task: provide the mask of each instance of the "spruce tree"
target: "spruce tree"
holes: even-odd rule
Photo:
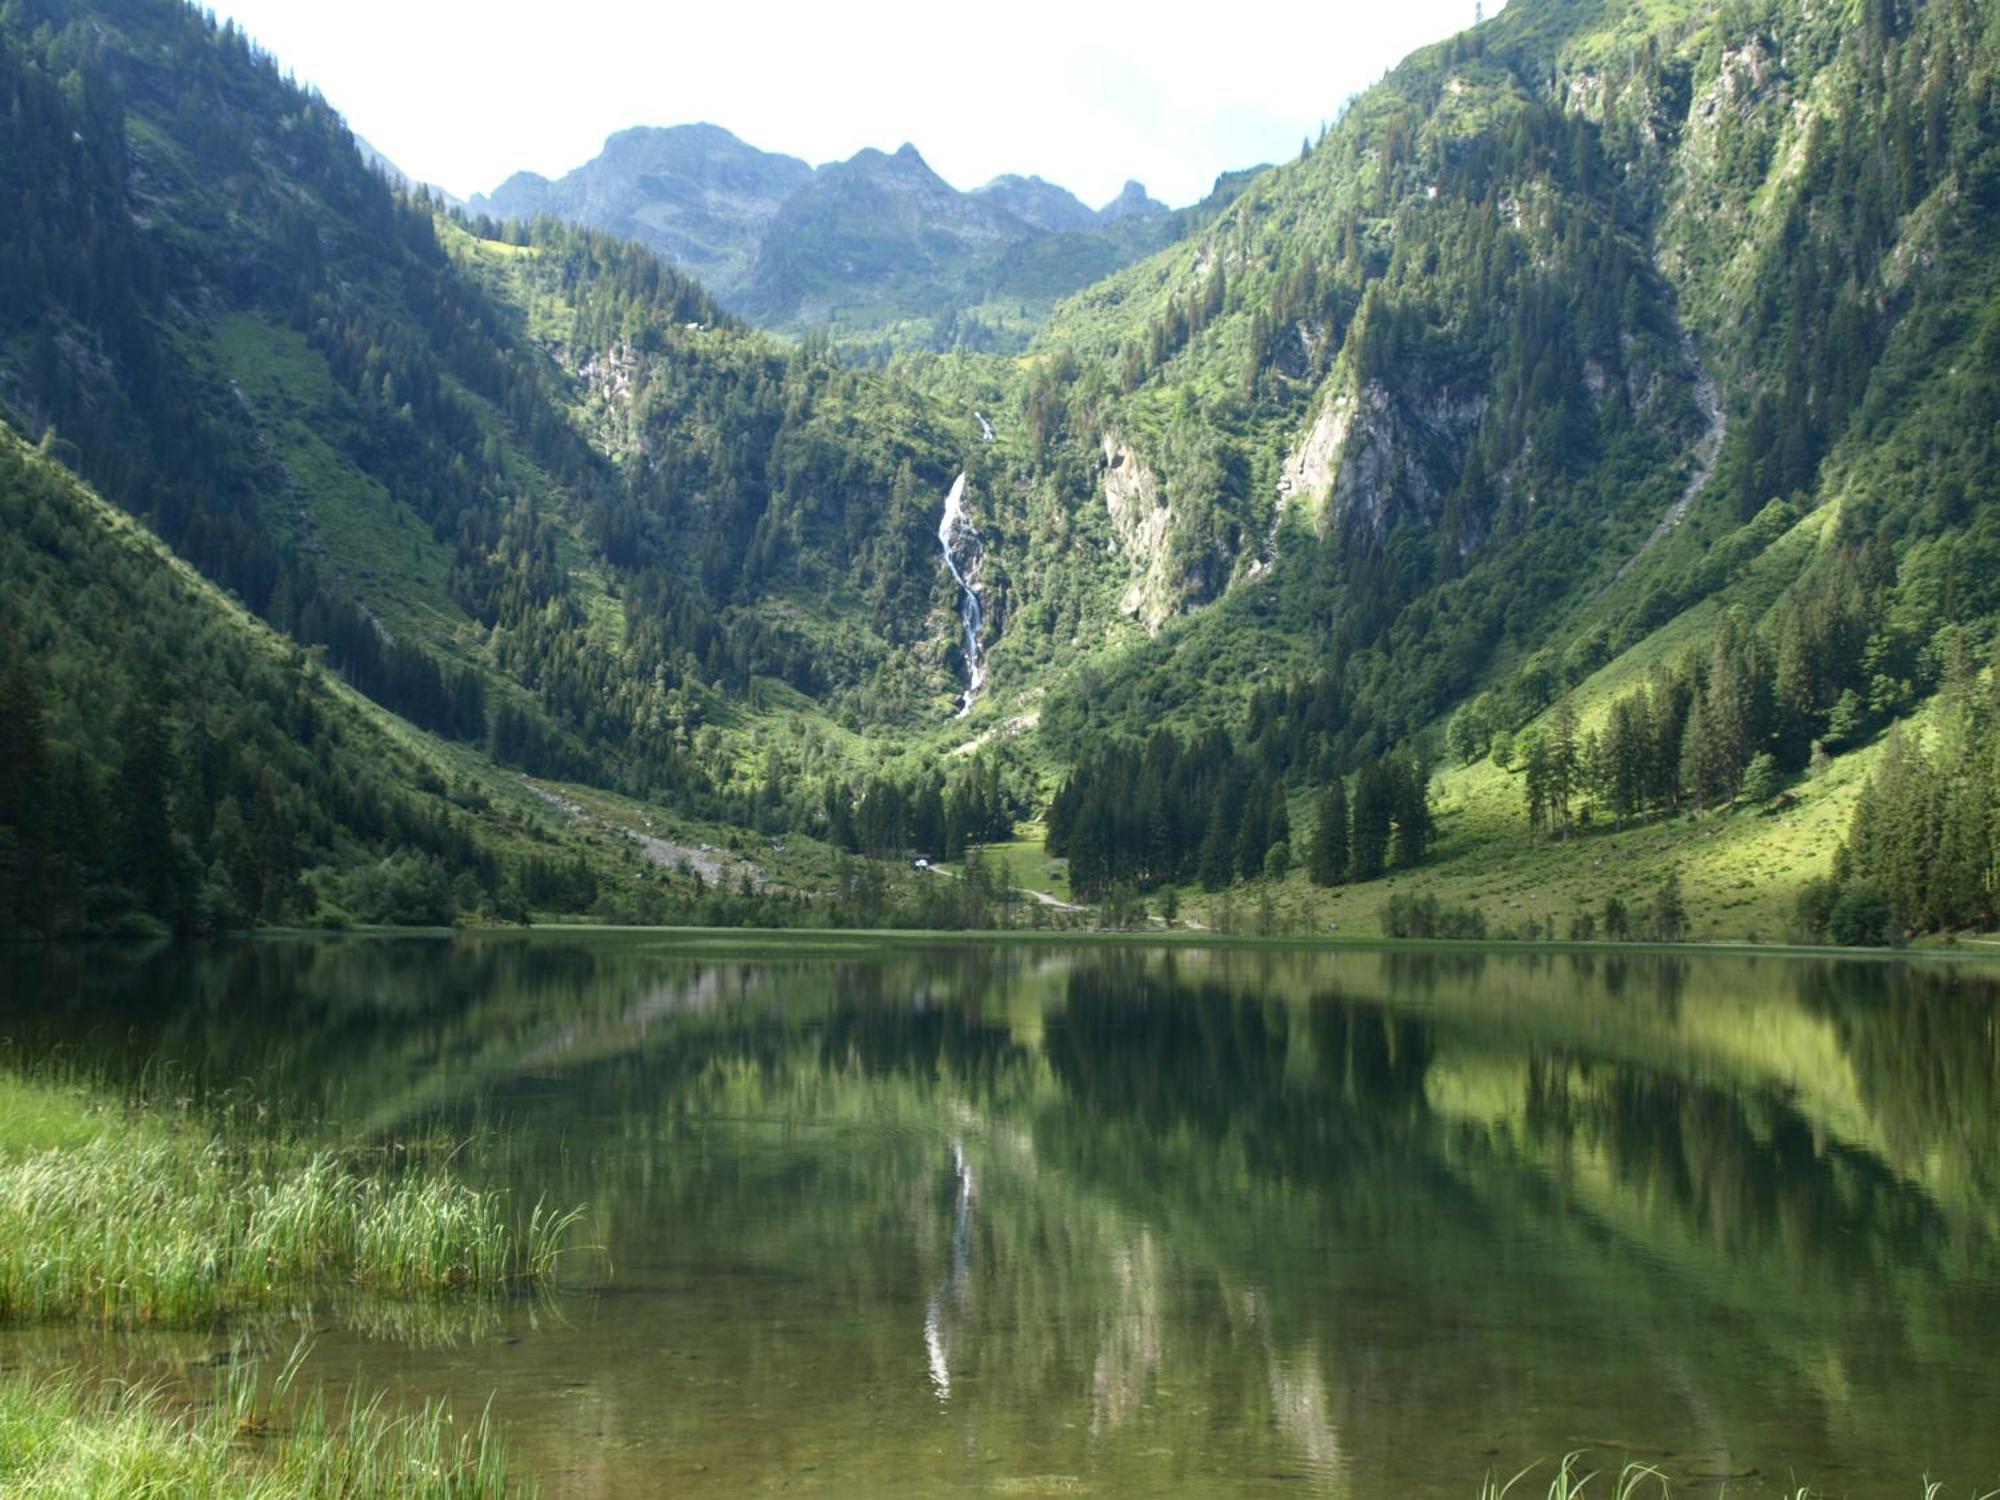
[[[1267,820],[1268,838],[1265,861],[1266,872],[1270,871],[1274,857],[1281,862],[1277,873],[1281,874],[1289,870],[1292,860],[1292,834],[1288,803],[1282,783],[1274,783],[1269,792],[1270,808]]]
[[[1430,844],[1432,823],[1428,799],[1428,771],[1413,757],[1399,757],[1391,763],[1392,813],[1393,824],[1392,861],[1398,869],[1414,868],[1422,862]]]
[[[119,874],[145,911],[170,921],[180,905],[171,794],[176,778],[164,690],[157,686],[134,700],[123,718],[119,737],[123,750],[116,789]]]
[[[1546,743],[1546,773],[1545,796],[1547,815],[1551,817],[1565,842],[1572,831],[1572,804],[1581,789],[1583,760],[1578,734],[1579,723],[1572,695],[1566,690],[1557,701],[1550,734]]]
[[[1308,877],[1316,886],[1333,887],[1342,883],[1348,872],[1350,855],[1347,799],[1343,779],[1336,777],[1325,786],[1318,803],[1316,820],[1308,856]]]
[[[44,732],[41,696],[18,638],[0,617],[0,928],[46,926],[55,915],[45,881],[52,826],[50,767]]]
[[[1229,885],[1234,869],[1235,837],[1229,819],[1226,802],[1219,797],[1213,804],[1198,857],[1198,876],[1204,889],[1211,892],[1221,891]]]
[[[1552,799],[1551,786],[1552,780],[1551,761],[1547,739],[1538,731],[1527,737],[1522,758],[1523,770],[1523,791],[1529,828],[1539,833],[1548,827]]]
[[[1685,937],[1687,922],[1687,916],[1678,869],[1670,869],[1656,892],[1653,910],[1654,937],[1661,942],[1679,942]]]
[[[1378,878],[1385,870],[1396,804],[1396,793],[1393,774],[1387,762],[1377,759],[1364,765],[1358,774],[1351,816],[1350,849],[1350,877],[1358,883]]]

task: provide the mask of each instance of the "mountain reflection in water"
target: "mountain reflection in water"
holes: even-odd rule
[[[7,956],[2,962],[14,1046],[260,1094],[282,1120],[367,1143],[432,1129],[485,1139],[476,1170],[526,1201],[587,1202],[590,1242],[553,1306],[514,1306],[439,1343],[355,1325],[322,1334],[317,1362],[330,1375],[484,1404],[550,1496],[722,1494],[775,1485],[827,1493],[1472,1494],[1483,1474],[1601,1442],[1600,1467],[1643,1453],[1696,1493],[1781,1494],[1793,1479],[1852,1494],[1914,1493],[1924,1472],[1959,1491],[2000,1479],[1999,990],[1978,968],[1699,956],[1228,951],[950,946],[871,953],[831,943],[742,956],[634,935],[260,942],[209,950]],[[64,1340],[14,1333],[0,1357],[48,1355]]]

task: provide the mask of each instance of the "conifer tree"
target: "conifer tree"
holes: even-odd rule
[[[1235,866],[1234,858],[1236,842],[1225,799],[1217,798],[1213,803],[1198,857],[1198,876],[1205,890],[1216,893],[1229,885]]]
[[[1411,869],[1422,863],[1429,846],[1432,832],[1432,822],[1428,799],[1428,772],[1414,756],[1398,756],[1390,764],[1393,827],[1392,858],[1397,869]]]
[[[175,916],[182,904],[176,855],[172,797],[176,774],[164,694],[156,687],[134,699],[122,720],[119,737],[123,750],[116,789],[118,828],[119,872],[145,910],[166,920]]]
[[[1313,884],[1323,887],[1337,886],[1347,877],[1350,859],[1347,799],[1343,779],[1336,777],[1328,782],[1319,799],[1314,830],[1308,857],[1308,876]]]
[[[1582,786],[1582,751],[1578,736],[1578,718],[1571,693],[1565,690],[1556,704],[1551,730],[1546,743],[1546,765],[1544,794],[1547,816],[1552,818],[1565,842],[1572,831],[1572,804]]]
[[[1288,802],[1281,784],[1274,783],[1269,792],[1270,807],[1267,819],[1268,838],[1265,861],[1266,872],[1271,873],[1274,859],[1279,863],[1275,873],[1281,875],[1290,869],[1292,858],[1292,833]]]
[[[1661,942],[1680,942],[1686,934],[1687,916],[1678,869],[1670,869],[1656,892],[1653,909],[1654,937]]]
[[[40,692],[17,636],[0,615],[0,931],[10,926],[45,926],[54,915],[45,881],[52,829],[51,782]]]
[[[1364,765],[1358,774],[1351,815],[1350,850],[1350,877],[1358,883],[1377,878],[1384,872],[1396,806],[1396,791],[1393,774],[1387,762],[1376,759]]]
[[[1532,831],[1541,832],[1549,826],[1552,801],[1552,779],[1551,758],[1547,738],[1538,731],[1528,736],[1523,747],[1523,790],[1529,827]]]

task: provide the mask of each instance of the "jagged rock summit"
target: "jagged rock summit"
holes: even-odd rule
[[[1004,174],[967,193],[934,172],[913,142],[888,153],[873,147],[816,167],[796,158],[762,151],[715,124],[697,123],[667,127],[636,127],[611,135],[598,157],[555,180],[523,171],[468,203],[470,213],[506,220],[546,215],[633,239],[699,279],[732,309],[765,326],[797,330],[821,326],[847,336],[876,329],[893,342],[1019,348],[1057,299],[1155,250],[1224,207],[1236,188],[1175,215],[1134,181],[1100,210],[1037,175]],[[1000,330],[983,321],[999,301],[1014,325]]]
[[[1162,217],[1170,212],[1166,204],[1150,197],[1143,183],[1128,179],[1119,195],[1099,209],[1096,217],[1098,222],[1107,224],[1129,219],[1150,219]]]
[[[488,195],[476,195],[467,206],[472,213],[507,219],[547,215],[609,231],[641,243],[725,294],[740,285],[758,254],[764,230],[787,198],[812,177],[813,169],[802,160],[753,148],[719,125],[696,123],[669,127],[636,127],[612,134],[598,157],[553,182],[534,173],[516,173]]]

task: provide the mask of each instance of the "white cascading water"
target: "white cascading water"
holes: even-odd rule
[[[994,441],[995,435],[994,430],[989,422],[982,413],[975,410],[974,415],[981,429],[983,441],[990,443]]]
[[[983,625],[983,612],[977,592],[961,570],[954,553],[955,536],[961,531],[970,532],[972,527],[965,521],[963,504],[966,476],[961,472],[954,481],[947,495],[938,534],[945,561],[962,594],[961,617],[964,624],[967,683],[958,717],[968,714],[984,678],[980,652],[980,636]]]

